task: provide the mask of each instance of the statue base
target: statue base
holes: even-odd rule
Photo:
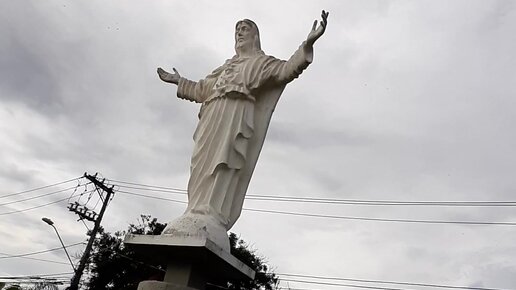
[[[239,260],[210,240],[204,237],[158,235],[154,236],[150,235],[126,235],[124,242],[127,246],[145,257],[144,259],[152,261],[167,263],[167,268],[163,282],[159,281],[142,281],[137,289],[142,290],[204,290],[207,283],[219,285],[229,278],[239,280],[254,279],[255,272],[250,268]]]
[[[227,229],[215,218],[206,214],[198,214],[189,212],[184,214],[180,217],[168,223],[162,234],[164,236],[168,236],[179,237],[188,239],[191,238],[206,239],[213,242],[227,252],[230,252],[229,239],[227,233]]]
[[[139,283],[137,290],[197,290],[197,289],[189,287],[181,286],[165,282],[157,281],[143,281]]]

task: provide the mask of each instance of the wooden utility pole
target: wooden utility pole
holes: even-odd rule
[[[101,181],[97,179],[97,174],[93,175],[89,175],[85,172],[84,177],[91,181],[94,185],[102,200],[102,194],[100,190],[107,192],[103,200],[103,204],[100,212],[96,218],[94,223],[94,227],[91,231],[89,240],[87,245],[80,260],[78,267],[76,269],[70,285],[67,289],[72,290],[78,290],[80,280],[89,258],[92,247],[98,231],[100,227],[101,221],[108,204],[114,192],[113,190],[114,186],[108,187],[104,184],[105,179],[101,180]]]

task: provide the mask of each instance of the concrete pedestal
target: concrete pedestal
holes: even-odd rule
[[[143,281],[139,283],[137,290],[197,290],[197,289],[189,287],[184,286],[180,286],[170,283],[158,281]]]
[[[229,278],[245,280],[246,279],[254,279],[255,272],[249,267],[205,237],[197,237],[193,236],[187,237],[182,236],[178,237],[166,235],[126,235],[124,243],[136,252],[143,255],[146,260],[167,263],[167,268],[163,282],[155,281],[145,281],[140,283],[138,290],[204,290],[206,283],[218,284]]]

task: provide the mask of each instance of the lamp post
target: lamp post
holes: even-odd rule
[[[53,227],[59,239],[66,254],[73,270],[76,271],[75,267],[73,264],[71,259],[63,242],[58,231],[54,225],[54,223],[51,219],[44,217],[43,216],[42,220],[49,225]]]

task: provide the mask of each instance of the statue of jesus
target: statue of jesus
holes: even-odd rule
[[[162,235],[203,236],[208,238],[229,252],[227,232],[234,224],[240,215],[245,195],[261,149],[274,108],[286,84],[297,78],[313,60],[313,45],[325,32],[329,13],[322,10],[320,25],[316,19],[306,39],[288,61],[280,60],[265,54],[261,48],[258,26],[247,18],[236,23],[235,32],[235,55],[203,79],[196,82],[182,77],[174,67],[172,74],[159,67],[157,71],[161,80],[177,85],[177,97],[201,104],[198,124],[193,137],[195,144],[191,161],[190,176],[188,184],[188,206],[182,217],[168,223]]]

